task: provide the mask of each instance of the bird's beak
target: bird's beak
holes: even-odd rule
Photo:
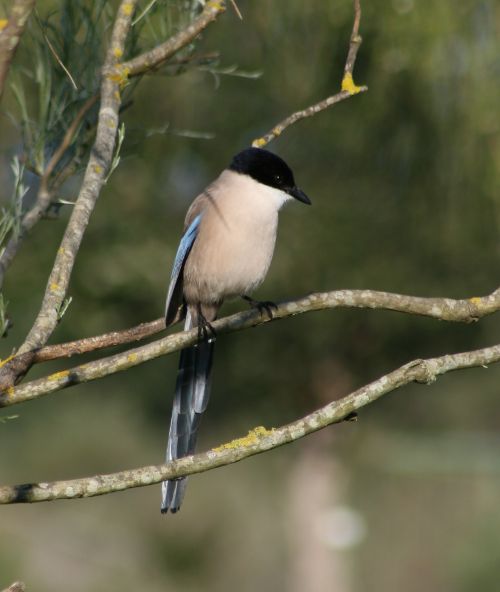
[[[287,190],[287,193],[296,199],[308,205],[311,205],[311,201],[307,195],[300,189],[295,186]]]

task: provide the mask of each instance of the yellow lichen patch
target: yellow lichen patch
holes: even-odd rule
[[[481,302],[481,298],[479,297],[473,297],[469,299],[469,303],[470,302],[474,305],[478,306]]]
[[[138,357],[136,353],[131,353],[127,355],[127,361],[131,363],[133,363],[137,361]]]
[[[62,255],[66,252],[65,251],[64,247],[60,247],[58,251],[59,256],[60,255]]]
[[[225,8],[225,2],[222,0],[211,0],[205,5],[209,8],[212,8],[216,10],[224,10]]]
[[[101,166],[96,164],[93,168],[95,173],[100,174],[102,173],[103,169]]]
[[[346,73],[343,78],[341,87],[342,91],[346,91],[350,93],[351,94],[356,94],[360,92],[362,88],[358,86],[354,83],[353,78],[351,73]]]
[[[47,377],[47,380],[52,381],[57,381],[61,379],[65,378],[69,375],[69,371],[67,370],[63,370],[65,371],[60,371],[52,374]]]
[[[109,75],[109,79],[118,84],[122,87],[128,82],[128,78],[130,71],[129,67],[120,66],[116,66],[113,73]]]
[[[8,397],[12,397],[14,394],[15,390],[14,386],[9,386],[7,389],[7,393]]]
[[[122,8],[123,11],[125,15],[130,16],[132,13],[134,8],[132,3],[125,3]]]
[[[221,446],[211,449],[215,452],[221,452],[224,450],[228,450],[235,449],[243,447],[248,447],[258,443],[259,439],[263,437],[271,435],[275,429],[268,430],[262,426],[258,426],[248,432],[247,436],[240,438],[234,440],[228,443],[222,444]]]
[[[4,360],[0,360],[0,368],[2,367],[11,360],[13,359],[15,354],[13,354],[9,356]]]
[[[0,31],[1,31],[7,26],[8,22],[8,20],[6,19],[0,19]]]
[[[253,141],[252,146],[258,148],[262,147],[263,146],[267,143],[265,139],[261,137]]]
[[[50,284],[50,291],[53,292],[57,292],[59,289],[60,288],[58,284],[54,282]]]
[[[268,430],[263,426],[258,426],[249,432],[249,434],[251,433],[256,436],[261,437],[270,435],[275,431],[274,427],[269,430]]]
[[[115,47],[113,50],[113,55],[117,58],[121,58],[123,55],[123,50],[119,47]]]

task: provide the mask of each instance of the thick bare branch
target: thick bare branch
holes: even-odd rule
[[[115,68],[119,56],[123,55],[125,40],[130,26],[132,14],[137,0],[123,0],[118,10],[104,67],[101,88],[101,100],[96,137],[77,201],[74,207],[53,267],[48,282],[40,311],[25,341],[19,349],[19,353],[28,352],[44,345],[57,325],[60,309],[66,295],[70,277],[79,247],[112,160],[119,117],[121,79]]]
[[[8,21],[0,21],[0,101],[2,96],[10,65],[23,33],[28,19],[34,7],[36,0],[14,0]]]
[[[427,359],[414,360],[339,400],[334,401],[301,419],[279,428],[268,430],[262,427],[255,428],[246,436],[204,453],[183,458],[167,464],[143,467],[116,473],[49,483],[36,483],[0,487],[0,504],[26,503],[90,497],[158,483],[164,480],[203,472],[240,461],[246,458],[292,442],[332,424],[350,419],[361,408],[372,403],[384,395],[412,382],[431,384],[441,375],[454,370],[488,365],[500,361],[500,344],[488,348]]]
[[[197,18],[186,28],[153,49],[142,54],[122,64],[124,75],[130,77],[142,74],[156,68],[161,65],[178,51],[190,43],[211,23],[222,13],[227,9],[223,0],[210,0],[205,5],[203,10]]]
[[[461,322],[471,322],[497,311],[500,307],[500,288],[488,296],[457,300],[445,298],[426,298],[409,296],[369,290],[352,290],[334,291],[323,294],[315,294],[308,298],[326,296],[331,305],[324,308],[351,307],[379,308],[429,316],[442,320]],[[35,352],[33,363],[38,363],[85,353],[113,346],[126,344],[144,339],[165,330],[163,317],[153,321],[147,322],[122,331],[116,331],[75,341],[46,346]]]
[[[368,91],[368,86],[356,86],[353,80],[353,71],[357,55],[362,39],[359,33],[359,29],[361,14],[360,0],[354,0],[354,21],[350,39],[348,54],[345,64],[343,77],[341,85],[341,91],[307,108],[294,113],[276,125],[267,133],[263,136],[254,140],[252,144],[255,147],[263,147],[280,135],[287,128],[302,119],[310,117],[355,94]]]
[[[279,319],[302,313],[330,308],[349,307],[383,309],[421,315],[443,320],[461,322],[471,322],[479,318],[500,310],[500,288],[488,296],[459,300],[443,298],[423,298],[366,290],[362,291],[348,290],[312,294],[304,298],[280,304],[273,314],[273,319]],[[194,344],[198,337],[197,329],[177,333],[140,347],[66,370],[51,375],[16,387],[11,385],[2,388],[0,395],[0,407],[9,406],[43,396],[74,385],[98,379],[127,369]],[[261,315],[258,310],[253,309],[218,320],[212,324],[218,335],[255,326],[269,321],[268,315]],[[4,362],[6,368],[15,367],[18,357]],[[28,356],[35,356],[36,352],[28,352]]]

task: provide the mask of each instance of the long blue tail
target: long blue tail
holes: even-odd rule
[[[176,384],[166,455],[167,462],[193,454],[195,449],[197,434],[202,415],[206,409],[210,394],[210,377],[215,343],[215,339],[208,339],[181,351],[179,367]],[[187,477],[162,482],[162,497],[161,512],[177,512],[181,505],[187,483]],[[188,313],[185,324],[185,331],[192,328],[192,316]]]

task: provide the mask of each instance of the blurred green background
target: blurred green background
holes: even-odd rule
[[[411,385],[361,411],[358,422],[335,426],[297,443],[235,465],[192,478],[183,507],[177,516],[159,516],[160,487],[155,486],[88,500],[0,507],[0,588],[20,578],[31,591],[249,591],[257,590],[361,592],[460,592],[497,590],[500,559],[500,434],[500,365],[446,375],[430,386]],[[270,272],[257,297],[279,301],[312,292],[345,288],[370,288],[426,296],[468,297],[489,293],[499,285],[500,231],[500,5],[494,0],[364,2],[362,38],[354,79],[370,90],[292,127],[268,147],[290,162],[298,183],[314,201],[310,209],[291,203],[282,213],[277,248]],[[352,22],[351,1],[239,2],[243,21],[231,9],[206,31],[193,52],[201,56],[220,51],[219,63],[143,78],[123,116],[126,130],[121,163],[102,192],[76,262],[70,289],[73,302],[52,339],[57,342],[124,328],[160,316],[185,211],[193,197],[225,167],[233,154],[292,112],[334,93],[339,88]],[[337,310],[304,315],[218,339],[211,404],[200,432],[200,451],[241,435],[256,425],[280,426],[412,359],[483,347],[499,341],[499,315],[471,325],[457,325],[381,311]],[[0,417],[20,415],[0,424],[3,483],[62,479],[162,462],[177,364],[175,354],[91,384],[78,386],[1,413]],[[20,343],[34,320],[69,211],[64,207],[58,218],[40,222],[24,245],[7,277],[4,293],[14,326],[2,343],[2,358]],[[13,181],[8,162],[23,149],[16,100],[8,91],[0,110],[0,179],[4,204],[9,198]],[[30,68],[29,37],[17,55],[17,68]],[[53,23],[62,2],[37,2],[40,19],[55,9]],[[77,197],[79,177],[64,185],[65,199]],[[62,368],[60,363],[35,367],[30,378]],[[243,308],[239,302],[226,305],[225,313]],[[171,1],[172,15],[185,4]]]

